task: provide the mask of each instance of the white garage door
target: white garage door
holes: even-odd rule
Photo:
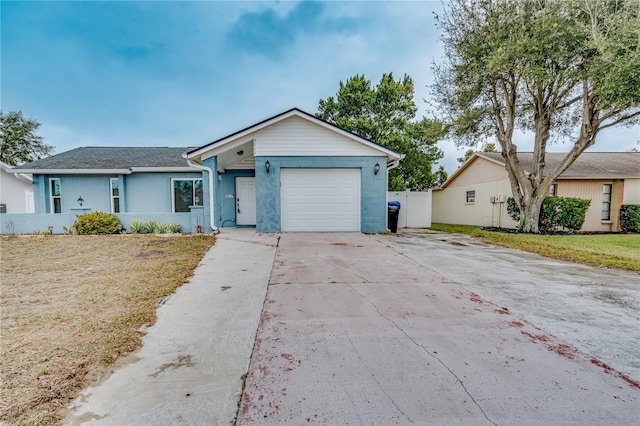
[[[360,169],[281,169],[281,231],[314,231],[318,232],[335,231],[360,231]]]

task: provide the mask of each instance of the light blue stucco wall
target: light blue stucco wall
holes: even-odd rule
[[[137,173],[124,176],[125,190],[125,204],[127,213],[151,213],[172,212],[172,193],[173,189],[171,183],[171,178],[202,178],[202,174],[194,170],[194,173]]]
[[[82,206],[98,211],[110,211],[109,176],[93,175],[36,175],[34,178],[34,197],[35,213],[51,213],[50,192],[50,178],[56,178],[60,179],[61,196],[61,205],[62,213],[70,213],[72,209],[80,207],[77,201],[81,196],[84,201]]]
[[[386,231],[386,216],[387,212],[386,201],[387,186],[386,157],[382,156],[368,157],[293,157],[256,157],[256,173],[257,231],[262,232],[281,232],[280,189],[280,168],[361,168],[361,231],[374,233]],[[378,162],[381,167],[379,174],[374,175],[374,166]],[[270,164],[270,173],[266,172],[264,164],[268,160]]]
[[[202,174],[196,170],[192,173],[136,173],[129,175],[110,176],[106,175],[35,175],[34,180],[35,213],[51,213],[50,204],[50,191],[49,178],[60,178],[62,213],[69,213],[74,209],[79,207],[77,200],[81,196],[84,200],[83,207],[95,211],[110,212],[111,208],[110,177],[118,177],[120,185],[120,205],[122,213],[172,213],[171,193],[172,194],[171,178],[201,178]]]
[[[0,214],[0,234],[20,234],[43,233],[51,225],[53,234],[61,234],[65,233],[63,227],[71,228],[77,218],[76,214],[83,214],[91,211],[88,209],[75,209],[70,213],[55,214],[43,213]],[[196,233],[196,225],[203,223],[202,216],[202,208],[195,208],[191,213],[121,213],[117,215],[126,230],[133,219],[146,220],[154,220],[166,223],[179,223],[182,227],[182,232],[189,233]]]

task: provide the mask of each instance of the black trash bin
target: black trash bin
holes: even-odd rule
[[[392,233],[396,233],[397,231],[399,212],[401,206],[400,202],[396,201],[389,201],[388,204],[388,224],[389,228]]]

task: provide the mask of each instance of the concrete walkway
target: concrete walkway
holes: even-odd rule
[[[117,370],[104,382],[84,390],[74,403],[66,424],[135,425],[168,425],[179,424],[200,425],[231,424],[235,418],[244,378],[254,344],[256,331],[274,259],[278,235],[256,235],[254,230],[237,229],[220,233],[215,244],[206,254],[189,283],[184,285],[159,308],[157,323],[149,328],[143,339],[143,347],[126,359],[129,363]]]

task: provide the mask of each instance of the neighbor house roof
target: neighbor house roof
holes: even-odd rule
[[[188,157],[193,158],[205,153],[210,150],[250,135],[260,130],[291,117],[295,116],[309,121],[357,142],[378,150],[385,154],[390,161],[400,160],[404,155],[384,147],[374,142],[349,131],[343,129],[304,111],[298,108],[293,108],[286,111],[266,119],[243,129],[221,138],[188,152]]]
[[[640,153],[634,152],[583,152],[575,161],[558,179],[613,179],[640,178]],[[477,152],[466,162],[454,172],[442,186],[444,188],[472,163],[481,158],[503,166],[505,163],[501,152]],[[545,156],[545,169],[550,170],[556,167],[568,153],[565,152],[547,152]],[[533,152],[519,152],[518,157],[525,171],[530,172],[532,166]]]
[[[16,167],[5,163],[1,161],[0,162],[0,169],[1,169],[8,173],[13,175],[18,179],[28,183],[32,183],[33,182],[32,178],[29,174],[19,173],[19,170],[16,170]]]
[[[181,171],[193,171],[182,156],[186,152],[193,149],[192,147],[80,147],[20,166],[15,170],[36,174],[63,173],[78,173],[105,174],[109,173],[126,174],[134,172]]]

